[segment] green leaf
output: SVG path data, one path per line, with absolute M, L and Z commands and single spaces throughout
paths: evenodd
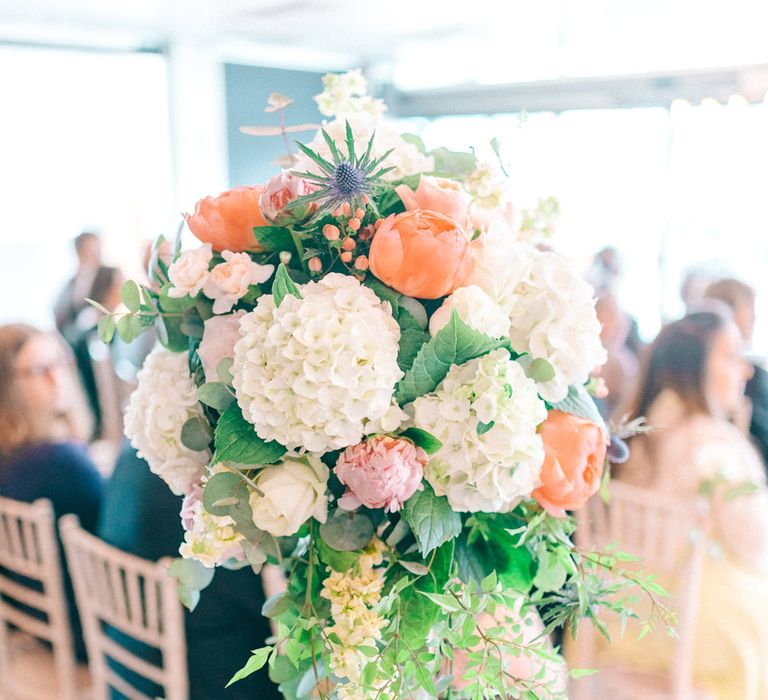
M 270 252 L 288 251 L 295 252 L 295 246 L 290 232 L 286 227 L 274 226 L 258 226 L 253 229 L 255 237 L 258 242 L 265 251 Z
M 203 451 L 208 449 L 213 435 L 208 422 L 200 416 L 194 416 L 186 421 L 182 427 L 181 434 L 181 443 L 192 451 Z
M 247 677 L 262 668 L 267 662 L 272 651 L 273 647 L 266 646 L 259 649 L 253 650 L 252 655 L 248 660 L 243 668 L 238 671 L 227 684 L 225 687 L 228 687 L 234 683 Z
M 140 291 L 136 282 L 132 280 L 128 280 L 121 285 L 120 293 L 120 297 L 123 304 L 133 313 L 138 312 L 141 304 Z
M 289 295 L 292 295 L 300 299 L 302 298 L 299 288 L 290 277 L 286 266 L 282 263 L 280 263 L 275 274 L 272 289 L 272 294 L 274 298 L 276 306 L 279 307 L 285 297 Z
M 482 435 L 486 433 L 492 429 L 496 423 L 493 420 L 487 423 L 479 422 L 478 421 L 476 429 L 477 435 Z
M 400 634 L 406 645 L 415 650 L 423 647 L 426 643 L 432 627 L 440 615 L 440 607 L 427 597 L 431 594 L 421 592 L 412 586 L 403 591 L 400 598 L 400 609 L 401 613 Z
M 572 679 L 577 679 L 588 676 L 598 673 L 598 669 L 576 668 L 569 670 L 569 674 Z
M 444 543 L 454 538 L 461 532 L 462 526 L 460 515 L 453 511 L 445 496 L 436 496 L 432 488 L 428 483 L 424 482 L 422 491 L 417 492 L 404 504 L 402 513 L 403 517 L 411 528 L 416 539 L 422 557 L 426 557 L 430 552 Z
M 427 431 L 416 427 L 411 427 L 402 432 L 400 436 L 409 439 L 417 446 L 423 449 L 429 455 L 434 454 L 442 448 L 443 444 L 439 439 Z
M 448 324 L 420 348 L 411 367 L 397 385 L 395 392 L 396 399 L 400 405 L 412 402 L 418 397 L 432 392 L 445 377 L 453 364 L 459 365 L 502 347 L 508 347 L 508 341 L 504 339 L 494 339 L 473 329 L 461 320 L 457 312 L 453 310 Z
M 111 315 L 105 315 L 100 317 L 97 323 L 97 329 L 99 337 L 104 343 L 110 343 L 115 335 L 116 329 L 115 321 Z
M 136 339 L 143 331 L 144 327 L 137 316 L 132 314 L 125 314 L 118 319 L 116 326 L 117 332 L 121 339 L 127 343 L 129 343 Z
M 397 362 L 401 370 L 405 372 L 410 369 L 421 347 L 428 341 L 430 337 L 429 333 L 424 330 L 416 318 L 407 310 L 401 305 L 397 313 L 397 320 L 400 327 L 400 337 Z
M 177 579 L 177 590 L 181 603 L 191 611 L 195 609 L 200 597 L 200 591 L 207 587 L 213 579 L 215 569 L 206 567 L 197 560 L 177 558 L 173 560 L 169 567 L 168 574 Z
M 477 159 L 473 153 L 467 153 L 452 151 L 446 148 L 438 148 L 429 153 L 434 159 L 435 171 L 447 177 L 461 178 L 469 175 L 477 168 Z
M 197 395 L 200 402 L 221 412 L 225 411 L 235 401 L 235 397 L 231 390 L 223 383 L 219 382 L 208 382 L 198 388 Z
M 355 511 L 346 511 L 340 508 L 329 516 L 325 523 L 321 524 L 319 530 L 322 538 L 328 546 L 340 552 L 349 552 L 362 549 L 369 544 L 374 534 L 375 529 L 372 522 L 365 514 Z
M 493 592 L 496 587 L 498 582 L 497 575 L 495 571 L 490 571 L 492 572 L 481 581 L 481 590 L 486 593 Z
M 418 135 L 411 133 L 401 133 L 401 138 L 408 143 L 415 145 L 422 154 L 426 153 L 426 148 L 424 143 L 422 139 Z
M 298 669 L 300 657 L 301 657 L 302 647 L 301 643 L 296 638 L 288 638 L 283 645 L 283 650 L 285 654 L 294 666 L 294 667 Z
M 390 303 L 393 317 L 397 317 L 399 310 L 399 304 L 402 294 L 391 288 L 376 278 L 369 275 L 366 279 L 363 284 L 372 290 L 381 301 L 385 301 Z
M 543 358 L 535 358 L 525 370 L 527 376 L 534 381 L 543 383 L 549 381 L 554 378 L 555 374 L 554 368 L 549 361 Z
M 556 553 L 544 552 L 538 559 L 538 567 L 533 581 L 533 585 L 540 590 L 546 592 L 559 591 L 563 586 L 567 578 L 567 571 L 560 561 Z
M 212 475 L 205 484 L 203 495 L 203 503 L 205 510 L 213 515 L 220 516 L 229 515 L 233 517 L 240 511 L 248 510 L 250 512 L 248 487 L 239 475 L 230 471 L 224 471 Z
M 552 405 L 552 408 L 563 412 L 572 414 L 592 422 L 604 428 L 607 435 L 607 428 L 603 419 L 596 405 L 584 386 L 574 384 L 569 387 L 567 396 L 562 400 Z
M 214 461 L 229 462 L 250 465 L 266 465 L 276 463 L 285 453 L 287 448 L 274 441 L 266 442 L 257 435 L 253 426 L 244 419 L 237 403 L 232 403 L 221 416 L 216 426 L 214 439 L 215 451 Z
M 341 573 L 348 571 L 356 562 L 358 558 L 362 554 L 362 550 L 344 551 L 340 551 L 333 548 L 324 541 L 321 536 L 315 540 L 317 545 L 319 558 L 327 565 L 331 567 L 334 571 Z

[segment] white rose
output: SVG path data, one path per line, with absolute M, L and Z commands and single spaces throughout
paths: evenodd
M 433 336 L 449 322 L 453 310 L 455 309 L 462 320 L 473 329 L 495 338 L 506 336 L 509 328 L 509 320 L 506 313 L 479 286 L 471 285 L 456 290 L 445 299 L 441 307 L 434 313 L 429 322 L 429 332 Z
M 212 258 L 211 244 L 206 244 L 198 248 L 185 251 L 175 262 L 170 265 L 168 272 L 170 281 L 173 286 L 168 290 L 168 295 L 173 298 L 180 298 L 188 294 L 193 297 L 202 289 L 208 278 L 209 274 L 208 266 Z
M 286 458 L 280 463 L 262 469 L 254 481 L 263 495 L 253 492 L 250 497 L 254 523 L 257 527 L 277 537 L 295 534 L 308 518 L 313 517 L 323 524 L 327 517 L 327 505 L 326 488 L 329 475 L 329 470 L 316 455 L 307 454 L 302 457 Z
M 217 265 L 213 268 L 203 286 L 203 291 L 206 296 L 214 300 L 213 311 L 216 314 L 228 313 L 237 301 L 247 294 L 249 287 L 254 284 L 260 284 L 267 281 L 274 271 L 274 265 L 260 265 L 254 262 L 247 253 L 234 253 L 230 251 L 223 251 L 222 256 L 226 262 Z
M 234 358 L 234 346 L 239 338 L 239 328 L 240 318 L 246 313 L 243 309 L 231 314 L 214 316 L 204 322 L 204 328 L 203 337 L 198 348 L 197 352 L 202 364 L 207 382 L 219 381 L 217 370 L 219 364 L 224 358 Z

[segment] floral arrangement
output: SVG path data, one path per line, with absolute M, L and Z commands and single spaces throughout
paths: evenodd
M 233 682 L 266 665 L 286 697 L 383 698 L 428 697 L 564 697 L 564 665 L 546 635 L 552 628 L 594 616 L 601 604 L 631 616 L 614 598 L 618 588 L 598 575 L 617 566 L 617 558 L 579 552 L 571 542 L 575 511 L 597 492 L 604 477 L 610 437 L 585 386 L 593 369 L 604 361 L 592 290 L 568 261 L 521 235 L 502 172 L 467 152 L 427 151 L 417 137 L 399 134 L 382 119 L 384 104 L 367 96 L 360 71 L 326 77 L 317 102 L 329 120 L 270 182 L 202 199 L 185 223 L 203 245 L 156 261 L 152 284 L 125 283 L 122 312 L 102 317 L 98 327 L 106 342 L 117 332 L 128 341 L 153 326 L 162 342 L 147 358 L 125 415 L 126 436 L 174 493 L 184 496 L 182 557 L 173 566 L 183 601 L 192 608 L 217 567 L 281 565 L 287 586 L 263 607 L 277 631 L 270 644 L 254 651 Z M 274 94 L 266 111 L 284 111 L 291 100 Z

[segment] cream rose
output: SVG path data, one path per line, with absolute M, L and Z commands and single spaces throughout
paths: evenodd
M 236 253 L 229 251 L 223 251 L 222 256 L 225 262 L 216 265 L 210 273 L 203 287 L 203 291 L 206 296 L 214 300 L 213 311 L 216 314 L 228 313 L 237 301 L 247 294 L 250 285 L 264 283 L 269 279 L 274 271 L 274 265 L 260 265 L 254 262 L 247 253 Z
M 259 528 L 277 537 L 295 534 L 306 520 L 312 517 L 322 523 L 326 522 L 328 501 L 326 495 L 326 487 L 330 471 L 317 456 L 308 454 L 301 457 L 287 457 L 280 463 L 264 468 L 255 479 L 256 485 L 263 495 L 253 492 L 250 497 L 254 524 Z
M 188 294 L 194 297 L 203 288 L 209 277 L 209 264 L 212 258 L 212 249 L 210 244 L 206 244 L 198 248 L 186 251 L 175 262 L 170 265 L 168 272 L 172 286 L 167 293 L 172 298 L 181 298 Z

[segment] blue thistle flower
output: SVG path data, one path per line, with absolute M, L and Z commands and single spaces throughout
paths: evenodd
M 292 209 L 314 203 L 318 205 L 312 218 L 318 218 L 337 209 L 346 202 L 353 211 L 358 208 L 365 209 L 366 199 L 373 207 L 373 196 L 386 184 L 381 177 L 394 168 L 381 166 L 384 160 L 392 153 L 392 149 L 377 159 L 370 159 L 375 133 L 371 135 L 365 153 L 359 157 L 355 151 L 354 138 L 350 124 L 346 122 L 346 155 L 342 153 L 337 145 L 327 132 L 323 129 L 322 134 L 331 154 L 331 161 L 327 160 L 305 145 L 297 142 L 299 149 L 319 166 L 321 173 L 298 172 L 294 174 L 315 184 L 319 189 L 309 194 L 299 197 L 287 206 Z

